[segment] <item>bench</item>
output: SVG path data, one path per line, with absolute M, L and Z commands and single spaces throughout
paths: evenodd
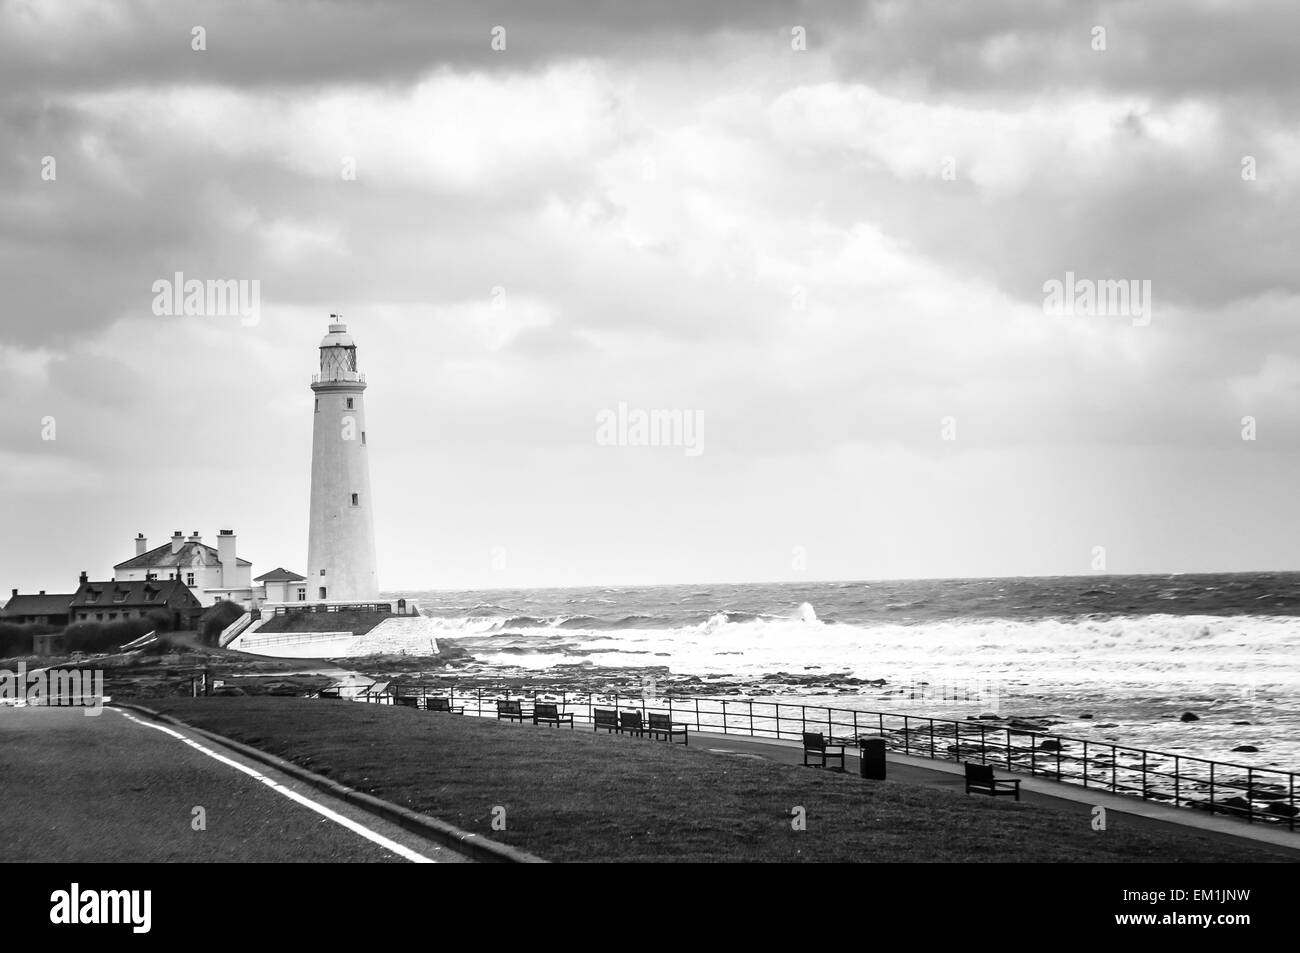
M 680 735 L 683 739 L 683 744 L 688 745 L 688 726 L 683 723 L 672 723 L 670 715 L 650 713 L 648 717 L 648 732 L 652 738 L 664 738 L 671 742 L 674 737 Z
M 532 711 L 524 709 L 522 700 L 496 700 L 498 720 L 504 719 L 522 722 L 526 719 L 532 719 Z
M 598 731 L 603 728 L 610 732 L 616 732 L 620 729 L 617 710 L 597 708 L 593 710 L 593 720 L 594 730 Z
M 817 758 L 819 762 L 816 766 L 827 769 L 828 761 L 837 759 L 840 765 L 834 770 L 845 771 L 845 745 L 829 743 L 821 732 L 802 732 L 804 765 L 809 766 L 811 758 Z
M 430 696 L 426 698 L 426 710 L 433 712 L 445 712 L 463 715 L 464 711 L 464 706 L 452 706 L 450 697 L 438 697 Z
M 394 699 L 394 704 L 405 707 L 418 708 L 418 702 L 419 700 L 417 696 L 396 696 Z
M 968 763 L 964 763 L 965 771 L 965 794 L 974 792 L 987 794 L 991 796 L 1013 795 L 1016 801 L 1020 801 L 1020 779 L 996 779 L 992 766 Z
M 619 711 L 619 724 L 617 730 L 620 733 L 625 732 L 639 736 L 644 736 L 644 728 L 641 713 L 634 711 Z
M 572 713 L 559 713 L 558 704 L 537 702 L 534 707 L 533 721 L 534 725 L 545 723 L 558 727 L 566 722 L 572 730 L 574 722 L 574 717 Z

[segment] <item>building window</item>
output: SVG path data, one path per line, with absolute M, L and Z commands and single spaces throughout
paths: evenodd
M 111 621 L 117 619 L 117 612 L 108 612 L 108 619 Z
M 319 398 L 315 399 L 315 412 L 319 412 Z
M 350 410 L 354 409 L 354 398 L 346 398 L 346 409 Z
M 326 591 L 327 593 L 326 587 L 319 587 L 319 597 L 322 601 L 326 599 Z
M 298 601 L 306 601 L 306 587 L 299 587 L 297 590 L 297 597 Z
M 186 575 L 186 582 L 187 586 L 193 587 L 195 584 L 195 574 L 192 572 L 187 572 Z
M 91 589 L 87 591 L 86 601 L 89 603 L 93 603 L 98 601 L 99 594 L 98 590 Z
M 355 493 L 351 493 L 351 506 L 359 506 L 359 494 Z
M 128 594 L 128 590 L 116 590 L 114 600 L 117 603 L 124 602 Z
M 321 576 L 325 576 L 326 574 L 326 570 L 322 568 L 319 572 L 320 577 Z
M 366 432 L 362 430 L 361 435 L 361 441 L 364 446 L 366 442 Z
M 104 615 L 102 612 L 98 612 L 100 613 L 96 613 L 96 620 L 99 621 L 103 621 Z

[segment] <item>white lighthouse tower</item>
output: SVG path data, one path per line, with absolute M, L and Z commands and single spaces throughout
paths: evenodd
M 315 395 L 308 551 L 308 600 L 316 602 L 375 602 L 378 592 L 364 402 L 365 378 L 357 369 L 356 346 L 340 316 L 332 314 L 328 333 L 320 344 L 320 374 L 313 376 L 311 387 Z

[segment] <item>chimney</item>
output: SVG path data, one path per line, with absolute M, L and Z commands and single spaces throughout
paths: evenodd
M 18 589 L 13 587 L 12 592 L 12 597 L 17 597 L 18 595 Z
M 45 590 L 39 590 L 39 595 L 43 596 L 47 594 Z
M 79 581 L 82 585 L 88 582 L 87 572 L 84 569 L 80 574 Z
M 178 530 L 173 532 L 170 542 L 171 546 L 171 552 L 173 555 L 179 553 L 183 547 L 184 541 L 181 531 Z
M 201 537 L 198 531 L 194 530 L 188 540 L 189 542 L 196 543 L 201 543 Z
M 218 558 L 221 565 L 221 588 L 231 589 L 236 587 L 237 571 L 236 538 L 232 530 L 224 529 L 219 532 L 218 541 Z
M 142 533 L 137 535 L 135 542 L 137 556 L 144 554 L 147 550 L 147 540 Z

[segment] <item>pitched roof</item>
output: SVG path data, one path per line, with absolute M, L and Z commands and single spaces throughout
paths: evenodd
M 182 607 L 200 604 L 187 586 L 177 578 L 168 580 L 96 581 L 82 583 L 70 602 L 71 609 L 93 607 L 124 607 L 141 608 L 171 606 Z
M 205 544 L 186 541 L 177 553 L 172 553 L 170 542 L 120 563 L 114 565 L 114 570 L 151 569 L 161 567 L 175 567 L 200 565 L 221 565 L 217 549 Z M 236 557 L 237 565 L 251 567 L 251 562 L 240 557 Z M 195 562 L 195 551 L 200 551 L 201 564 Z
M 305 577 L 294 572 L 287 570 L 282 567 L 279 567 L 253 579 L 257 582 L 305 581 Z
M 0 616 L 53 615 L 67 614 L 74 594 L 63 594 L 27 595 L 21 594 L 11 597 L 0 612 Z

